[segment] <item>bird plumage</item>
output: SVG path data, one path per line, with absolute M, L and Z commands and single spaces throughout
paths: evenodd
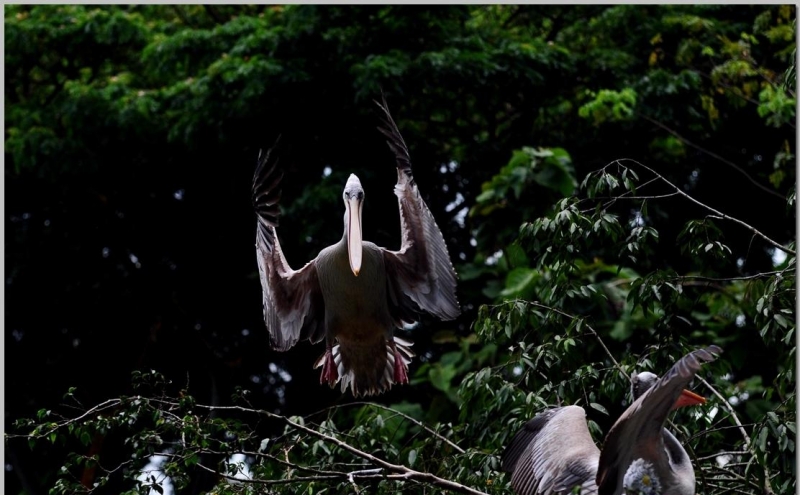
M 528 422 L 516 435 L 503 454 L 502 469 L 512 473 L 511 482 L 515 492 L 524 495 L 568 494 L 578 486 L 581 494 L 621 495 L 626 474 L 630 485 L 636 478 L 636 473 L 628 473 L 631 468 L 643 470 L 645 466 L 634 462 L 640 459 L 646 462 L 653 479 L 661 488 L 660 495 L 694 495 L 695 484 L 694 471 L 683 447 L 663 425 L 669 412 L 675 407 L 691 403 L 680 399 L 683 393 L 694 395 L 683 390 L 704 363 L 712 361 L 723 351 L 714 345 L 691 352 L 683 357 L 660 379 L 648 372 L 633 376 L 632 383 L 633 402 L 613 425 L 606 437 L 602 451 L 594 444 L 586 423 L 585 411 L 580 406 L 567 406 L 547 410 Z
M 398 251 L 392 251 L 362 240 L 361 213 L 364 197 L 360 182 L 354 174 L 350 176 L 343 192 L 345 207 L 345 230 L 342 240 L 322 250 L 318 256 L 299 270 L 293 270 L 286 261 L 276 234 L 279 216 L 280 185 L 282 177 L 274 151 L 261 154 L 254 177 L 252 198 L 258 218 L 256 249 L 263 296 L 264 319 L 270 335 L 270 346 L 283 352 L 305 338 L 314 343 L 326 339 L 326 351 L 315 364 L 322 368 L 321 381 L 332 385 L 341 381 L 343 391 L 348 387 L 355 396 L 381 393 L 397 382 L 408 382 L 407 367 L 414 354 L 410 349 L 411 343 L 394 335 L 394 330 L 417 319 L 419 312 L 427 312 L 443 320 L 452 320 L 461 313 L 456 296 L 456 278 L 443 237 L 414 180 L 408 150 L 384 102 L 378 104 L 381 121 L 379 127 L 396 159 L 398 178 L 395 188 L 401 219 L 401 245 Z

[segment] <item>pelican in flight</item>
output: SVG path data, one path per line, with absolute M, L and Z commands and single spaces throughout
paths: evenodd
M 663 427 L 669 412 L 680 407 L 705 403 L 705 398 L 684 389 L 704 363 L 713 361 L 722 351 L 717 345 L 691 352 L 683 357 L 661 379 L 649 372 L 634 374 L 631 380 L 634 401 L 613 425 L 606 437 L 602 452 L 594 444 L 586 423 L 585 411 L 580 406 L 567 406 L 547 410 L 529 421 L 516 435 L 503 454 L 502 469 L 512 473 L 511 483 L 515 492 L 522 495 L 571 494 L 577 486 L 581 494 L 620 495 L 626 490 L 656 495 L 695 495 L 695 475 L 688 455 L 675 436 Z
M 453 320 L 461 313 L 456 297 L 456 276 L 441 232 L 420 194 L 412 174 L 409 152 L 383 99 L 383 104 L 377 102 L 382 120 L 377 129 L 386 137 L 389 148 L 395 155 L 398 179 L 394 189 L 400 209 L 401 247 L 396 252 L 362 240 L 362 211 L 365 194 L 359 178 L 351 173 L 345 185 L 342 196 L 345 208 L 343 236 L 340 241 L 323 249 L 316 258 L 297 271 L 287 264 L 276 234 L 279 214 L 280 183 L 283 175 L 271 150 L 260 155 L 254 176 L 252 198 L 257 215 L 256 253 L 262 287 L 264 319 L 270 335 L 270 346 L 277 351 L 286 351 L 303 338 L 315 343 L 325 339 L 326 350 L 314 365 L 322 368 L 320 383 L 328 383 L 332 388 L 340 380 L 342 393 L 349 387 L 354 396 L 379 394 L 391 388 L 393 383 L 408 383 L 408 365 L 414 355 L 410 348 L 412 343 L 393 335 L 394 329 L 415 321 L 418 313 L 424 311 L 444 320 Z

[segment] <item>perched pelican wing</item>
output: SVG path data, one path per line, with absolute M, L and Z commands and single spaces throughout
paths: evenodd
M 253 181 L 252 199 L 258 218 L 256 241 L 257 260 L 262 288 L 264 319 L 270 335 L 271 348 L 281 351 L 291 348 L 298 340 L 307 338 L 316 344 L 324 335 L 324 304 L 314 260 L 308 263 L 301 269 L 296 271 L 290 268 L 282 252 L 275 230 L 278 224 L 279 214 L 280 184 L 283 174 L 277 167 L 277 160 L 272 155 L 275 148 L 260 154 Z
M 399 203 L 402 243 L 398 251 L 383 250 L 385 266 L 389 283 L 390 312 L 395 323 L 415 321 L 413 314 L 421 309 L 443 320 L 452 320 L 460 314 L 460 309 L 456 296 L 456 276 L 441 232 L 423 199 L 413 178 L 409 153 L 396 125 L 389 112 L 384 98 L 383 104 L 376 102 L 381 110 L 382 123 L 377 129 L 386 136 L 389 147 L 396 157 L 398 176 L 395 192 Z
M 643 457 L 652 459 L 656 454 L 655 449 L 660 446 L 663 424 L 683 390 L 705 363 L 714 361 L 723 350 L 717 346 L 713 345 L 706 348 L 693 351 L 682 358 L 648 390 L 628 407 L 611 428 L 606 438 L 600 458 L 596 481 L 599 488 L 599 495 L 621 494 L 623 478 L 632 461 Z
M 587 427 L 585 412 L 580 406 L 566 406 L 545 411 L 526 423 L 516 435 L 502 455 L 502 470 L 512 473 L 511 483 L 515 493 L 523 495 L 569 494 L 576 487 L 581 487 L 581 493 L 595 490 L 594 478 L 600 453 L 593 441 Z

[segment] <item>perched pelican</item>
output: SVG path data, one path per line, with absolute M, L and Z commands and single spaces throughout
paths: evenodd
M 695 475 L 688 455 L 675 437 L 663 427 L 669 412 L 679 407 L 705 403 L 705 398 L 684 389 L 703 364 L 714 360 L 723 350 L 713 345 L 692 352 L 683 357 L 660 379 L 652 373 L 644 372 L 632 377 L 632 393 L 634 401 L 613 425 L 606 437 L 602 452 L 595 446 L 587 426 L 583 408 L 576 406 L 559 407 L 545 411 L 528 422 L 516 435 L 503 454 L 502 469 L 512 473 L 512 486 L 517 493 L 527 495 L 570 494 L 574 488 L 580 487 L 580 494 L 621 495 L 624 489 L 637 490 L 660 495 L 695 495 Z
M 454 319 L 461 313 L 456 297 L 456 276 L 442 235 L 420 194 L 413 178 L 408 150 L 383 100 L 383 104 L 376 102 L 382 114 L 379 127 L 396 159 L 398 179 L 394 190 L 399 203 L 402 242 L 399 251 L 392 251 L 362 240 L 362 213 L 364 190 L 358 178 L 351 174 L 344 188 L 344 233 L 340 241 L 322 250 L 316 258 L 297 271 L 289 267 L 283 254 L 275 230 L 278 224 L 281 172 L 276 166 L 277 160 L 270 151 L 261 154 L 254 176 L 252 198 L 258 217 L 256 249 L 263 295 L 263 310 L 272 348 L 281 351 L 289 350 L 299 339 L 308 339 L 314 344 L 325 338 L 326 350 L 314 365 L 322 368 L 320 383 L 327 383 L 332 387 L 340 380 L 343 393 L 349 386 L 354 396 L 382 393 L 396 383 L 408 383 L 408 365 L 414 355 L 409 348 L 413 343 L 394 336 L 394 329 L 414 321 L 416 313 L 424 311 L 444 320 Z

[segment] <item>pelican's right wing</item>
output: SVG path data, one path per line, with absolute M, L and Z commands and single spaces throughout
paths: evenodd
M 713 345 L 706 348 L 695 350 L 677 361 L 667 373 L 656 381 L 654 385 L 628 407 L 614 424 L 607 435 L 601 454 L 596 481 L 599 488 L 599 495 L 621 494 L 623 479 L 630 463 L 640 456 L 641 451 L 649 452 L 654 444 L 658 446 L 666 418 L 684 389 L 705 363 L 714 361 L 722 351 L 720 347 Z
M 315 259 L 296 272 L 290 268 L 282 252 L 275 230 L 278 224 L 279 213 L 280 185 L 283 174 L 277 167 L 277 159 L 272 159 L 272 149 L 260 154 L 253 181 L 252 199 L 258 218 L 256 241 L 257 260 L 262 288 L 264 320 L 270 335 L 271 348 L 281 351 L 291 348 L 298 340 L 307 338 L 316 343 L 324 337 L 324 303 L 319 283 Z
M 512 473 L 511 481 L 514 491 L 521 495 L 536 495 L 569 494 L 576 486 L 581 488 L 580 493 L 593 493 L 596 488 L 594 481 L 599 455 L 599 451 L 592 440 L 587 427 L 585 412 L 580 406 L 566 406 L 545 411 L 532 419 L 519 431 L 502 455 L 502 470 Z

